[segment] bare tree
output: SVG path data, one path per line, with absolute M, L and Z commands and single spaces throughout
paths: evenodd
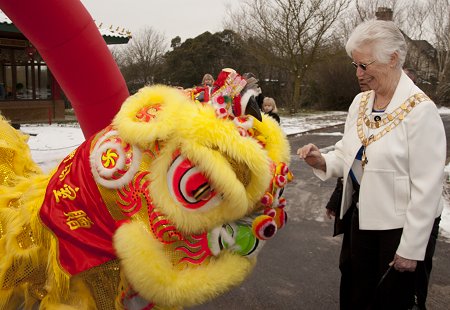
M 430 2 L 429 10 L 430 12 L 429 19 L 432 38 L 432 42 L 437 51 L 438 75 L 437 79 L 439 84 L 441 84 L 448 80 L 448 73 L 450 65 L 450 0 L 435 0 Z
M 244 0 L 239 12 L 234 12 L 228 24 L 237 32 L 243 35 L 248 41 L 255 43 L 253 53 L 260 58 L 264 58 L 273 65 L 289 71 L 292 81 L 292 100 L 291 109 L 296 112 L 300 105 L 301 88 L 305 77 L 311 68 L 319 59 L 321 48 L 326 40 L 332 36 L 332 28 L 341 14 L 348 6 L 351 0 Z
M 145 85 L 152 84 L 154 79 L 155 72 L 162 63 L 164 54 L 168 49 L 165 36 L 157 31 L 150 27 L 147 27 L 137 33 L 126 46 L 113 52 L 116 60 L 120 67 L 131 92 Z
M 450 78 L 449 74 L 450 66 L 450 0 L 435 0 L 431 1 L 421 0 L 414 0 L 405 8 L 404 13 L 406 17 L 402 29 L 410 37 L 414 39 L 414 46 L 410 46 L 406 63 L 419 70 L 419 78 L 425 76 L 425 81 L 430 89 L 430 95 L 434 95 L 436 101 L 441 104 L 447 104 L 450 97 Z M 427 85 L 421 85 L 421 87 L 427 87 Z
M 427 36 L 427 26 L 425 21 L 430 18 L 429 2 L 422 0 L 410 0 L 407 6 L 402 7 L 401 10 L 403 16 L 402 19 L 403 22 L 401 26 L 402 30 L 410 37 L 414 39 L 430 39 Z
M 402 29 L 407 28 L 415 31 L 415 32 L 419 37 L 424 28 L 417 28 L 417 26 L 421 26 L 418 16 L 424 17 L 422 12 L 421 8 L 418 4 L 423 0 L 355 0 L 346 12 L 344 12 L 343 16 L 339 21 L 339 25 L 335 34 L 344 44 L 352 31 L 357 25 L 364 21 L 378 18 L 377 13 L 381 9 L 390 10 L 393 15 L 386 14 L 385 18 L 390 18 Z M 408 35 L 413 32 L 408 31 Z
M 108 47 L 114 59 L 119 67 L 119 68 L 123 68 L 124 64 L 124 54 L 125 46 L 123 45 L 109 45 Z

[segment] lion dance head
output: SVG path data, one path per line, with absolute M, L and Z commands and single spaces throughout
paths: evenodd
M 35 306 L 74 309 L 124 309 L 179 308 L 203 303 L 243 281 L 256 262 L 256 253 L 286 222 L 285 200 L 282 196 L 283 188 L 293 177 L 288 168 L 289 145 L 283 132 L 275 121 L 259 112 L 254 100 L 258 90 L 254 82 L 245 80 L 233 70 L 224 70 L 219 76 L 208 102 L 196 102 L 192 94 L 162 85 L 146 87 L 127 99 L 110 125 L 90 138 L 64 159 L 51 175 L 43 175 L 19 148 L 25 146 L 8 143 L 0 144 L 0 155 L 10 150 L 11 156 L 1 156 L 0 167 L 4 167 L 0 189 L 0 309 L 25 303 L 26 308 Z M 1 136 L 3 140 L 23 139 L 15 136 Z M 6 122 L 2 120 L 0 128 L 8 131 Z

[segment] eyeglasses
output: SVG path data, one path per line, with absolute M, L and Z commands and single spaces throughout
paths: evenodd
M 369 63 L 365 64 L 359 63 L 361 64 L 359 64 L 355 62 L 350 63 L 357 69 L 358 67 L 362 69 L 364 71 L 366 71 L 368 66 L 374 63 L 377 60 L 374 60 Z

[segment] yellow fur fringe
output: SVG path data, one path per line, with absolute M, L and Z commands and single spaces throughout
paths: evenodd
M 121 260 L 121 265 L 134 289 L 143 297 L 159 305 L 168 307 L 185 306 L 191 306 L 202 303 L 213 298 L 243 281 L 246 276 L 251 272 L 255 260 L 245 258 L 229 253 L 224 253 L 220 256 L 212 259 L 209 263 L 193 268 L 182 270 L 176 270 L 165 255 L 161 244 L 139 223 L 129 223 L 121 226 L 117 231 L 114 237 L 114 245 Z
M 8 173 L 8 178 L 6 182 L 0 185 L 0 222 L 2 229 L 0 242 L 0 284 L 3 288 L 6 283 L 18 284 L 22 281 L 20 273 L 27 269 L 42 266 L 47 268 L 47 276 L 45 287 L 49 292 L 46 299 L 57 302 L 65 297 L 69 290 L 69 276 L 62 271 L 57 262 L 57 244 L 55 239 L 39 220 L 39 210 L 43 201 L 50 176 L 43 175 L 39 167 L 32 161 L 30 152 L 27 143 L 27 137 L 11 127 L 4 119 L 0 117 L 0 147 L 13 154 L 12 162 L 3 162 L 12 158 L 7 157 L 1 157 L 3 167 L 13 167 Z M 0 294 L 0 310 L 11 304 L 15 298 L 16 291 L 9 289 L 1 289 Z M 31 303 L 32 299 L 25 294 L 25 298 Z M 26 244 L 19 244 L 18 240 L 25 240 Z M 12 270 L 19 274 L 15 275 Z M 39 281 L 42 279 L 33 279 Z

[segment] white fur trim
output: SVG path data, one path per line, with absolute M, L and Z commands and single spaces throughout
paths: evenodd
M 90 155 L 90 159 L 91 171 L 95 181 L 106 188 L 117 189 L 122 187 L 131 182 L 135 174 L 138 172 L 142 157 L 142 153 L 136 145 L 130 145 L 133 158 L 130 167 L 126 173 L 118 179 L 114 180 L 109 178 L 117 171 L 120 169 L 124 170 L 125 162 L 125 152 L 123 148 L 120 144 L 116 144 L 112 142 L 104 142 L 109 138 L 115 136 L 119 136 L 117 131 L 110 131 L 97 141 L 93 150 Z M 109 148 L 115 148 L 119 154 L 119 159 L 114 169 L 105 169 L 102 164 L 101 157 L 104 150 Z

